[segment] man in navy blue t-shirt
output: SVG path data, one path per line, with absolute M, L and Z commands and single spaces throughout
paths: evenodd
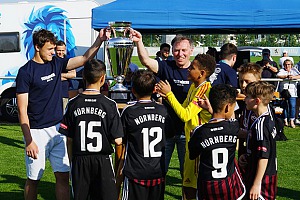
M 17 91 L 17 101 L 19 112 L 19 119 L 24 137 L 25 145 L 25 155 L 27 178 L 24 191 L 25 199 L 37 199 L 37 187 L 45 168 L 45 161 L 48 158 L 52 166 L 56 180 L 56 199 L 70 199 L 69 194 L 69 162 L 66 149 L 66 138 L 58 132 L 59 124 L 63 117 L 62 102 L 62 91 L 61 73 L 65 70 L 71 70 L 84 65 L 85 62 L 95 56 L 103 41 L 108 40 L 108 35 L 105 28 L 101 30 L 94 44 L 86 51 L 84 55 L 71 58 L 60 59 L 54 56 L 55 52 L 56 38 L 53 33 L 44 29 L 36 31 L 33 35 L 33 44 L 35 49 L 35 53 L 33 58 L 27 62 L 24 66 L 20 68 L 16 79 Z
M 170 60 L 158 61 L 154 59 L 150 58 L 146 50 L 142 41 L 142 36 L 137 30 L 132 30 L 131 32 L 133 40 L 136 44 L 139 57 L 142 64 L 155 73 L 157 77 L 161 80 L 167 80 L 170 84 L 173 92 L 180 103 L 183 103 L 186 98 L 190 85 L 190 83 L 187 79 L 188 69 L 191 65 L 190 58 L 193 52 L 193 43 L 191 39 L 187 37 L 180 35 L 176 36 L 172 41 L 172 52 L 174 60 Z M 176 143 L 177 147 L 177 151 L 180 164 L 180 171 L 182 175 L 183 169 L 183 165 L 185 153 L 185 146 L 184 123 L 180 120 L 175 112 L 172 108 L 167 102 L 163 100 L 163 104 L 167 107 L 168 116 L 167 114 L 165 125 L 166 139 L 166 173 L 168 168 L 172 154 Z
M 234 87 L 234 88 L 238 88 L 237 73 L 232 67 L 233 67 L 236 61 L 238 52 L 237 47 L 233 44 L 229 43 L 225 43 L 221 48 L 220 55 L 221 59 L 217 65 L 214 73 L 209 78 L 212 85 L 213 86 L 219 84 L 228 84 Z

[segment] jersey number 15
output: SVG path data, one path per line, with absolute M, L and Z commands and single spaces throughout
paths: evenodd
M 99 132 L 97 132 L 93 131 L 94 127 L 101 127 L 101 122 L 99 121 L 92 121 L 88 122 L 86 131 L 86 122 L 84 121 L 80 121 L 79 125 L 80 127 L 81 146 L 81 151 L 86 151 L 86 150 L 90 152 L 100 152 L 102 149 L 102 134 Z M 95 146 L 91 143 L 86 144 L 86 138 L 94 139 L 94 138 L 96 139 Z

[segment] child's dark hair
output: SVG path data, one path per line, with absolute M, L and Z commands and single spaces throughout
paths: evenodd
M 102 75 L 106 74 L 106 67 L 104 62 L 100 60 L 95 59 L 91 59 L 86 62 L 84 66 L 83 75 L 85 81 L 90 84 L 96 83 L 100 78 Z
M 231 86 L 226 84 L 219 84 L 214 86 L 213 86 L 210 91 L 209 98 L 210 103 L 214 113 L 218 113 L 222 111 L 223 110 L 225 105 L 229 103 L 232 104 L 236 102 L 237 92 L 237 90 Z
M 275 86 L 265 81 L 257 81 L 248 84 L 245 89 L 245 94 L 253 98 L 260 98 L 262 101 L 264 105 L 268 105 L 271 100 L 273 99 L 275 88 Z
M 207 77 L 211 76 L 212 74 L 215 70 L 216 65 L 215 58 L 212 56 L 208 54 L 198 54 L 194 59 L 192 64 L 194 64 L 201 70 L 205 70 L 206 72 Z
M 56 46 L 66 46 L 66 43 L 63 41 L 62 40 L 58 40 L 56 43 Z
M 54 34 L 50 31 L 45 29 L 40 29 L 36 31 L 33 34 L 33 43 L 34 47 L 36 45 L 41 48 L 45 45 L 46 42 L 50 42 L 52 44 L 56 45 L 57 39 Z
M 144 97 L 152 95 L 153 92 L 155 87 L 156 81 L 155 76 L 153 73 L 153 72 L 146 70 L 139 70 L 135 72 L 134 71 L 132 78 L 132 87 L 136 93 L 139 97 Z
M 160 46 L 160 50 L 161 50 L 166 47 L 170 50 L 171 46 L 167 43 L 162 43 Z

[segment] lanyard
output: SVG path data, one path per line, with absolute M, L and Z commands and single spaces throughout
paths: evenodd
M 269 110 L 268 110 L 262 114 L 258 117 L 256 119 L 252 124 L 250 128 L 251 131 L 253 127 L 256 123 L 257 123 L 258 119 L 265 115 L 267 115 L 269 112 Z
M 244 113 L 244 117 L 243 124 L 246 130 L 248 130 L 248 126 L 250 121 L 250 118 L 252 114 L 252 110 L 251 112 L 250 110 L 247 117 L 245 116 L 247 112 L 247 110 L 245 107 Z

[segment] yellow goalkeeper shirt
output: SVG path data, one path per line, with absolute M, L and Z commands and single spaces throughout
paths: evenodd
M 194 83 L 192 83 L 188 92 L 187 97 L 183 103 L 184 104 L 180 104 L 177 100 L 173 92 L 169 92 L 166 96 L 169 103 L 179 117 L 184 123 L 185 121 L 185 127 L 184 129 L 185 131 L 186 140 L 187 144 L 190 139 L 190 135 L 192 130 L 197 126 L 208 122 L 211 118 L 211 114 L 206 110 L 198 106 L 197 102 L 197 98 L 203 98 L 204 94 L 208 97 L 209 97 L 209 93 L 211 88 L 211 86 L 210 82 L 205 81 L 197 87 L 196 88 Z

